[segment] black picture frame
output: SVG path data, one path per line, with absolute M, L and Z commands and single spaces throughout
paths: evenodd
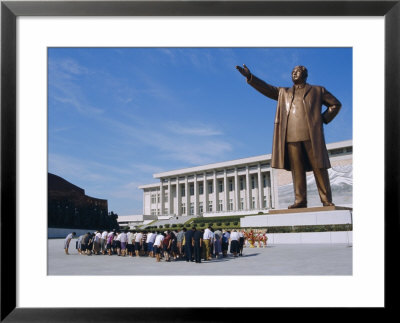
M 239 313 L 240 309 L 222 308 L 208 312 L 203 309 L 179 308 L 179 302 L 176 308 L 137 308 L 16 308 L 16 256 L 12 246 L 16 245 L 16 164 L 17 160 L 16 151 L 16 19 L 20 16 L 384 16 L 385 22 L 385 182 L 385 309 L 389 310 L 395 307 L 394 297 L 389 292 L 391 288 L 398 286 L 398 273 L 393 274 L 393 258 L 397 258 L 398 253 L 397 242 L 391 243 L 399 232 L 399 207 L 400 199 L 398 185 L 399 179 L 399 133 L 398 126 L 400 101 L 400 1 L 264 1 L 72 1 L 68 2 L 50 1 L 2 1 L 1 6 L 1 242 L 1 295 L 1 321 L 8 322 L 137 322 L 147 321 L 166 322 L 206 321 L 208 316 L 213 321 L 222 321 Z M 252 309 L 252 316 L 256 318 L 260 316 L 259 309 Z M 192 286 L 181 286 L 184 290 Z

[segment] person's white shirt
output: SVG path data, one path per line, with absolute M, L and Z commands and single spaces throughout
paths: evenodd
M 120 240 L 122 243 L 126 243 L 127 241 L 127 234 L 125 233 L 121 233 L 120 236 Z
M 154 243 L 154 246 L 160 247 L 163 240 L 164 240 L 164 236 L 162 234 L 158 234 L 160 235 L 157 235 Z
M 211 230 L 210 230 L 207 228 L 206 228 L 203 235 L 203 240 L 207 240 L 211 239 Z
M 133 244 L 135 240 L 135 236 L 134 233 L 130 232 L 129 231 L 128 238 L 128 244 Z
M 96 239 L 97 243 L 102 237 L 102 234 L 99 232 L 97 232 L 96 235 Z
M 107 239 L 108 235 L 108 232 L 106 231 L 104 231 L 101 236 L 102 239 Z
M 73 238 L 73 234 L 71 232 L 70 235 L 69 233 L 65 239 L 67 241 L 72 239 Z
M 150 234 L 149 232 L 147 236 L 146 243 L 152 242 L 151 241 L 151 239 L 154 234 L 155 233 L 150 232 Z
M 232 232 L 230 236 L 231 241 L 234 240 L 239 240 L 239 233 L 237 232 Z
M 155 232 L 153 233 L 152 234 L 149 241 L 150 242 L 154 244 L 154 243 L 156 239 L 157 235 Z
M 243 232 L 239 231 L 238 233 L 240 238 L 244 237 Z
M 230 233 L 226 231 L 226 232 L 223 233 L 223 237 L 224 235 L 229 241 L 230 237 Z
M 108 233 L 107 238 L 114 234 L 115 233 L 111 231 L 111 232 Z
M 135 242 L 140 242 L 142 238 L 142 233 L 138 232 L 140 233 L 137 233 L 135 238 Z
M 120 241 L 121 237 L 121 234 L 118 234 L 115 240 Z

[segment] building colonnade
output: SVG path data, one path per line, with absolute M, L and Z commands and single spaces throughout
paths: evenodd
M 144 191 L 143 214 L 177 216 L 200 216 L 205 213 L 212 213 L 269 209 L 276 207 L 276 197 L 273 176 L 273 171 L 268 164 L 259 163 L 255 165 L 240 165 L 236 167 L 230 167 L 215 169 L 206 169 L 201 172 L 171 174 L 174 176 L 158 176 L 163 174 L 156 174 L 160 181 L 159 184 L 146 185 L 141 187 Z

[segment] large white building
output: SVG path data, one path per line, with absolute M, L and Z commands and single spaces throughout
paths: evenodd
M 203 216 L 235 214 L 253 214 L 266 211 L 272 208 L 280 208 L 281 192 L 284 196 L 287 185 L 290 191 L 291 177 L 291 173 L 284 170 L 271 169 L 271 154 L 258 156 L 170 171 L 154 174 L 154 178 L 159 179 L 158 183 L 139 186 L 143 191 L 143 215 L 172 216 Z M 332 167 L 329 174 L 336 178 L 344 177 L 347 181 L 340 181 L 340 190 L 336 192 L 333 186 L 335 204 L 335 195 L 342 190 L 345 194 L 346 204 L 351 204 L 352 198 L 351 194 L 352 190 L 352 139 L 327 145 Z M 347 189 L 343 190 L 343 185 L 348 185 Z M 309 179 L 312 181 L 312 174 Z M 286 204 L 281 206 L 285 208 Z

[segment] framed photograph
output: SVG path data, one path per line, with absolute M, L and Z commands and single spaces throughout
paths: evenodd
M 239 308 L 283 308 L 316 307 L 323 308 L 370 307 L 390 309 L 393 304 L 389 294 L 388 279 L 398 281 L 390 271 L 392 260 L 389 256 L 397 253 L 392 240 L 398 233 L 398 134 L 397 127 L 399 100 L 399 26 L 400 4 L 396 1 L 300 1 L 286 2 L 264 1 L 198 1 L 46 2 L 3 1 L 1 8 L 2 38 L 1 169 L 1 319 L 8 322 L 36 320 L 43 321 L 86 321 L 90 318 L 100 321 L 195 321 L 200 317 L 202 307 L 228 308 L 235 315 Z M 124 85 L 113 80 L 113 73 L 91 74 L 85 67 L 99 55 L 106 61 L 120 60 L 119 64 L 109 65 L 109 71 L 123 70 L 124 63 L 134 70 L 135 62 L 123 63 L 126 51 L 141 51 L 141 56 L 154 59 L 153 64 L 137 66 L 138 75 L 145 82 L 155 82 L 146 75 L 168 56 L 183 80 L 191 69 L 181 66 L 183 56 L 190 56 L 206 79 L 216 73 L 211 68 L 205 73 L 204 66 L 219 63 L 218 55 L 226 56 L 235 51 L 246 50 L 252 53 L 262 49 L 271 50 L 268 57 L 292 55 L 289 64 L 296 61 L 292 49 L 309 53 L 310 64 L 332 57 L 332 72 L 341 73 L 340 60 L 352 70 L 352 92 L 349 96 L 353 110 L 341 129 L 334 130 L 353 139 L 352 147 L 354 168 L 352 271 L 350 275 L 261 276 L 257 275 L 182 276 L 178 275 L 146 276 L 90 275 L 90 267 L 84 275 L 69 276 L 67 270 L 53 276 L 48 263 L 47 192 L 47 173 L 54 165 L 53 145 L 58 144 L 51 135 L 66 128 L 57 127 L 50 108 L 54 101 L 72 106 L 86 117 L 86 122 L 64 114 L 77 129 L 77 136 L 93 135 L 102 136 L 101 132 L 90 132 L 91 119 L 102 114 L 100 122 L 114 122 L 116 128 L 123 126 L 114 119 L 116 113 L 129 117 L 125 111 L 101 110 L 90 102 L 85 102 L 85 96 L 69 96 L 68 102 L 61 96 L 69 90 L 81 93 L 99 85 L 97 77 L 104 77 L 102 103 L 107 103 L 107 93 L 122 94 Z M 155 118 L 143 127 L 160 127 L 168 121 L 158 109 L 159 116 L 142 114 L 143 119 Z M 171 125 L 174 131 L 189 136 L 196 130 L 196 123 L 191 123 L 191 129 L 179 127 L 179 115 Z M 173 99 L 153 85 L 152 95 L 159 95 L 161 102 L 171 103 Z M 195 286 L 196 293 L 190 297 L 178 298 L 188 286 Z M 209 133 L 219 133 L 217 120 L 202 129 Z M 85 86 L 67 81 L 82 74 L 86 77 Z M 231 55 L 232 69 L 241 78 L 234 67 L 248 62 L 234 61 L 241 55 Z M 158 290 L 169 295 L 161 302 L 152 302 Z M 203 154 L 191 156 L 198 164 L 210 162 Z M 222 290 L 225 297 L 207 297 L 209 290 Z M 213 319 L 220 320 L 226 319 L 226 312 L 212 311 Z M 70 161 L 57 164 L 58 169 L 80 166 Z M 79 54 L 82 60 L 64 60 L 84 48 Z M 101 297 L 104 290 L 112 290 L 117 297 Z M 120 96 L 121 107 L 137 93 L 127 97 Z M 329 71 L 325 71 L 320 80 L 330 80 Z M 235 113 L 250 113 L 251 109 L 244 107 Z M 56 68 L 63 79 L 54 78 L 53 72 Z M 89 296 L 83 303 L 79 295 L 87 292 Z M 208 56 L 206 63 L 195 60 L 201 56 Z M 222 153 L 226 146 L 219 144 L 218 148 Z M 227 97 L 230 91 L 221 86 Z M 142 298 L 131 298 L 139 292 Z M 135 130 L 145 132 L 138 125 Z M 367 283 L 370 293 L 364 291 Z

